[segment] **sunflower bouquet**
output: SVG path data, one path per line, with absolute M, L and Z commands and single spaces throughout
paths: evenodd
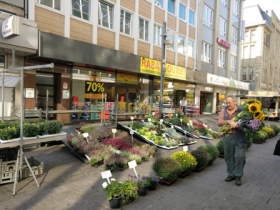
M 241 105 L 242 111 L 236 115 L 233 119 L 233 121 L 238 122 L 240 129 L 244 131 L 247 137 L 250 137 L 250 133 L 261 130 L 264 125 L 263 120 L 264 122 L 265 116 L 265 115 L 262 110 L 262 105 L 260 101 L 252 99 L 250 99 L 245 101 L 245 103 Z M 230 130 L 232 128 L 228 124 L 223 126 L 218 130 L 224 134 Z

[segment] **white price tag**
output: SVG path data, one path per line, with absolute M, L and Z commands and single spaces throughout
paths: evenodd
M 151 122 L 151 118 L 148 118 L 148 121 Z
M 133 118 L 135 117 L 131 116 L 131 120 L 135 119 Z
M 106 170 L 108 171 L 101 172 L 101 175 L 104 180 L 105 178 L 108 179 L 110 177 L 112 177 L 112 174 L 110 170 Z
M 131 168 L 135 168 L 137 165 L 136 161 L 134 160 L 129 162 L 128 163 L 130 170 Z
M 163 119 L 160 119 L 161 124 L 163 121 Z
M 183 146 L 183 151 L 186 152 L 188 151 L 188 146 Z
M 172 130 L 174 127 L 172 124 L 171 126 Z
M 85 139 L 86 138 L 90 135 L 87 133 L 82 133 L 82 135 Z
M 116 133 L 117 131 L 117 129 L 112 129 L 112 133 Z
M 134 133 L 134 131 L 132 130 L 130 130 L 130 134 L 133 135 Z
M 155 112 L 152 112 L 153 117 L 155 114 Z

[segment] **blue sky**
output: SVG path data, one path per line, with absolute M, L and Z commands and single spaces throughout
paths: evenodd
M 273 10 L 274 12 L 277 16 L 280 21 L 280 0 L 245 0 L 244 3 L 244 8 L 245 6 L 256 5 L 260 5 L 260 6 L 264 11 L 267 10 Z

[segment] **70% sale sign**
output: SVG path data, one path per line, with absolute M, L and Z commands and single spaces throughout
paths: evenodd
M 103 93 L 105 89 L 104 87 L 104 83 L 95 82 L 89 81 L 85 81 L 85 98 L 91 99 L 89 98 L 91 97 L 93 99 L 102 99 L 102 93 Z

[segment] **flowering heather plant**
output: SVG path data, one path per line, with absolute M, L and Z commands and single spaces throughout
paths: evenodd
M 105 145 L 110 145 L 117 149 L 122 150 L 127 150 L 131 148 L 132 147 L 131 144 L 130 144 L 122 139 L 120 138 L 109 138 L 104 140 L 101 142 Z
M 184 172 L 188 172 L 192 171 L 196 168 L 197 162 L 194 156 L 187 152 L 181 151 L 177 151 L 172 154 L 171 157 L 172 158 L 176 160 L 180 163 L 182 167 L 182 171 Z
M 182 173 L 182 167 L 180 163 L 176 160 L 171 158 L 172 157 L 162 157 L 155 160 L 155 161 L 152 167 L 156 175 L 162 179 L 166 181 L 172 181 L 178 177 L 178 175 Z

